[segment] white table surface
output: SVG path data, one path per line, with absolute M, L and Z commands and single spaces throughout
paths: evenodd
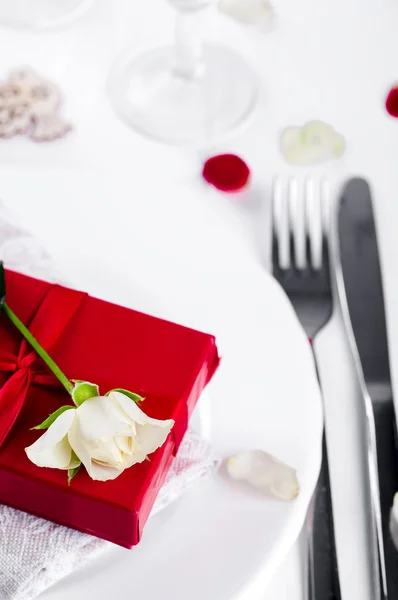
M 211 236 L 217 236 L 217 227 L 229 227 L 236 238 L 236 254 L 233 259 L 257 263 L 262 260 L 264 236 L 259 208 L 267 203 L 270 183 L 275 174 L 306 174 L 284 165 L 278 149 L 278 133 L 289 124 L 301 124 L 312 119 L 325 119 L 347 138 L 347 152 L 342 160 L 310 171 L 315 175 L 326 175 L 337 186 L 350 174 L 366 175 L 374 188 L 383 263 L 385 271 L 394 381 L 397 377 L 398 337 L 398 280 L 396 276 L 396 221 L 398 214 L 398 123 L 386 116 L 383 106 L 385 94 L 398 76 L 398 0 L 322 0 L 274 0 L 279 22 L 274 32 L 266 35 L 255 34 L 221 17 L 214 26 L 212 36 L 244 53 L 257 70 L 263 89 L 263 96 L 256 120 L 249 130 L 230 142 L 208 149 L 208 154 L 224 151 L 237 152 L 246 158 L 253 170 L 253 190 L 241 205 L 205 188 L 199 178 L 202 155 L 153 143 L 138 136 L 123 125 L 114 114 L 105 95 L 105 81 L 111 63 L 126 46 L 152 39 L 169 39 L 172 31 L 172 12 L 163 0 L 97 0 L 93 9 L 79 22 L 64 31 L 40 35 L 3 29 L 0 71 L 4 75 L 9 68 L 27 64 L 60 84 L 65 96 L 63 112 L 75 125 L 75 132 L 56 143 L 37 145 L 24 137 L 0 143 L 0 195 L 2 169 L 21 165 L 32 168 L 53 166 L 107 172 L 130 193 L 140 194 L 144 174 L 157 182 L 165 203 L 174 193 L 201 194 L 205 208 L 214 211 L 214 220 L 210 225 Z M 366 525 L 366 503 L 360 490 L 363 479 L 363 447 L 359 402 L 342 331 L 337 317 L 319 343 L 322 356 L 321 372 L 324 377 L 338 548 L 342 581 L 343 600 L 372 600 L 369 584 Z M 56 206 L 56 198 L 36 198 L 33 190 L 31 197 L 24 199 L 46 209 L 46 218 L 29 216 L 28 223 L 41 237 L 67 272 L 70 256 L 79 257 L 82 242 L 70 243 L 70 233 L 61 221 L 67 219 L 67 207 Z M 301 600 L 300 552 L 297 545 L 279 570 L 262 600 Z M 220 247 L 215 259 L 228 267 L 229 255 Z M 90 243 L 84 243 L 85 254 L 90 255 Z M 95 198 L 86 200 L 95 208 Z M 174 218 L 165 211 L 163 218 Z M 110 223 L 98 223 L 106 229 Z M 229 268 L 239 268 L 235 261 Z

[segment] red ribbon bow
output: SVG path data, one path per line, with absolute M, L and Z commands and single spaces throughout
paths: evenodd
M 31 383 L 46 386 L 59 386 L 60 384 L 53 374 L 43 369 L 44 363 L 38 359 L 36 352 L 23 339 L 17 357 L 5 349 L 0 348 L 0 371 L 10 372 L 12 375 L 0 390 L 0 447 L 6 439 L 23 407 Z M 36 338 L 46 351 L 50 352 L 66 330 L 72 318 L 88 294 L 68 289 L 54 284 L 48 291 L 40 305 L 29 326 L 30 333 Z M 2 320 L 6 318 L 5 314 L 1 316 Z

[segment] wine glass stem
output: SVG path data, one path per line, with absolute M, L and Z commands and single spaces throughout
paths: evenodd
M 186 79 L 194 79 L 201 76 L 204 72 L 203 49 L 203 7 L 196 10 L 178 10 L 176 19 L 175 38 L 175 74 Z

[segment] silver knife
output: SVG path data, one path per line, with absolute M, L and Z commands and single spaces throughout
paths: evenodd
M 341 196 L 338 211 L 338 235 L 339 239 L 336 266 L 337 286 L 345 324 L 363 397 L 367 423 L 369 483 L 373 516 L 372 523 L 372 533 L 374 545 L 374 588 L 375 600 L 381 599 L 398 600 L 398 554 L 394 547 L 389 527 L 390 513 L 394 494 L 398 489 L 398 469 L 395 419 L 392 392 L 382 279 L 370 188 L 364 179 L 351 179 L 346 185 Z

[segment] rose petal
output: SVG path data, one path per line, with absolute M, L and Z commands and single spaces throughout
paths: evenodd
M 25 449 L 28 458 L 37 466 L 64 469 L 72 469 L 76 467 L 81 463 L 72 456 L 72 449 L 68 439 L 68 434 L 76 415 L 76 410 L 71 409 L 61 414 L 41 437 L 32 445 Z
M 132 437 L 124 436 L 118 436 L 115 438 L 115 442 L 122 453 L 130 455 L 132 454 L 135 443 Z
M 92 456 L 80 431 L 80 425 L 77 418 L 73 423 L 68 435 L 69 442 L 75 453 L 81 461 L 92 479 L 102 481 L 112 480 L 119 476 L 123 470 L 96 462 L 92 460 Z
M 158 421 L 158 420 L 148 418 L 148 423 L 144 425 L 137 425 L 137 429 L 138 443 L 141 451 L 146 455 L 150 454 L 163 445 L 174 424 L 173 420 Z
M 124 469 L 120 470 L 113 467 L 109 467 L 108 465 L 104 465 L 100 464 L 95 461 L 92 461 L 90 467 L 89 474 L 92 479 L 98 481 L 108 481 L 113 480 L 120 476 Z
M 124 465 L 125 469 L 127 469 L 134 465 L 139 464 L 143 462 L 147 459 L 147 454 L 144 453 L 137 447 L 131 455 L 125 455 L 124 458 Z
M 296 472 L 294 469 L 283 463 L 271 455 L 261 450 L 254 450 L 228 459 L 227 464 L 227 471 L 232 478 L 245 480 L 254 486 L 269 492 L 277 498 L 288 502 L 293 500 L 299 495 L 299 485 Z
M 140 452 L 145 456 L 153 452 L 164 443 L 170 431 L 174 424 L 174 420 L 160 420 L 152 418 L 147 415 L 140 409 L 138 405 L 126 396 L 118 392 L 112 392 L 109 397 L 115 402 L 119 404 L 130 418 L 136 423 L 136 433 Z M 134 450 L 132 455 L 135 455 Z
M 393 86 L 389 92 L 385 103 L 386 109 L 389 115 L 395 118 L 398 118 L 398 86 Z
M 246 163 L 238 156 L 233 154 L 223 154 L 209 158 L 204 165 L 202 174 L 204 179 L 210 184 L 222 191 L 227 192 L 236 192 L 245 188 L 248 184 L 250 177 L 250 170 Z
M 91 459 L 100 463 L 105 463 L 118 469 L 123 468 L 123 457 L 122 452 L 116 442 L 115 438 L 111 437 L 106 438 L 99 438 L 94 446 L 91 451 Z
M 267 0 L 219 0 L 219 8 L 223 13 L 236 20 L 247 24 L 256 25 L 269 25 L 275 17 L 273 8 Z
M 291 164 L 296 164 L 300 160 L 303 149 L 303 144 L 301 132 L 299 128 L 295 127 L 291 127 L 284 130 L 281 135 L 280 144 L 282 153 L 286 161 Z
M 144 424 L 148 421 L 148 416 L 139 408 L 138 404 L 126 396 L 126 395 L 119 392 L 113 391 L 108 397 L 117 410 L 125 414 L 129 423 L 133 421 L 139 424 Z
M 79 423 L 81 434 L 87 441 L 93 440 L 94 441 L 102 437 L 114 436 L 132 432 L 129 426 L 129 420 L 112 400 L 112 394 L 108 397 L 95 397 L 87 400 L 79 406 L 76 412 L 76 417 Z M 134 403 L 127 398 L 128 402 Z
M 282 132 L 280 140 L 280 145 L 281 151 L 285 159 L 289 164 L 300 165 L 311 165 L 316 164 L 340 157 L 343 155 L 345 148 L 345 141 L 343 137 L 335 131 L 333 127 L 328 124 L 321 121 L 312 121 L 300 128 L 296 127 L 289 127 Z
M 76 455 L 77 455 L 85 467 L 87 472 L 91 466 L 91 456 L 85 443 L 80 430 L 80 425 L 76 419 L 72 425 L 68 433 L 68 439 L 71 446 Z

